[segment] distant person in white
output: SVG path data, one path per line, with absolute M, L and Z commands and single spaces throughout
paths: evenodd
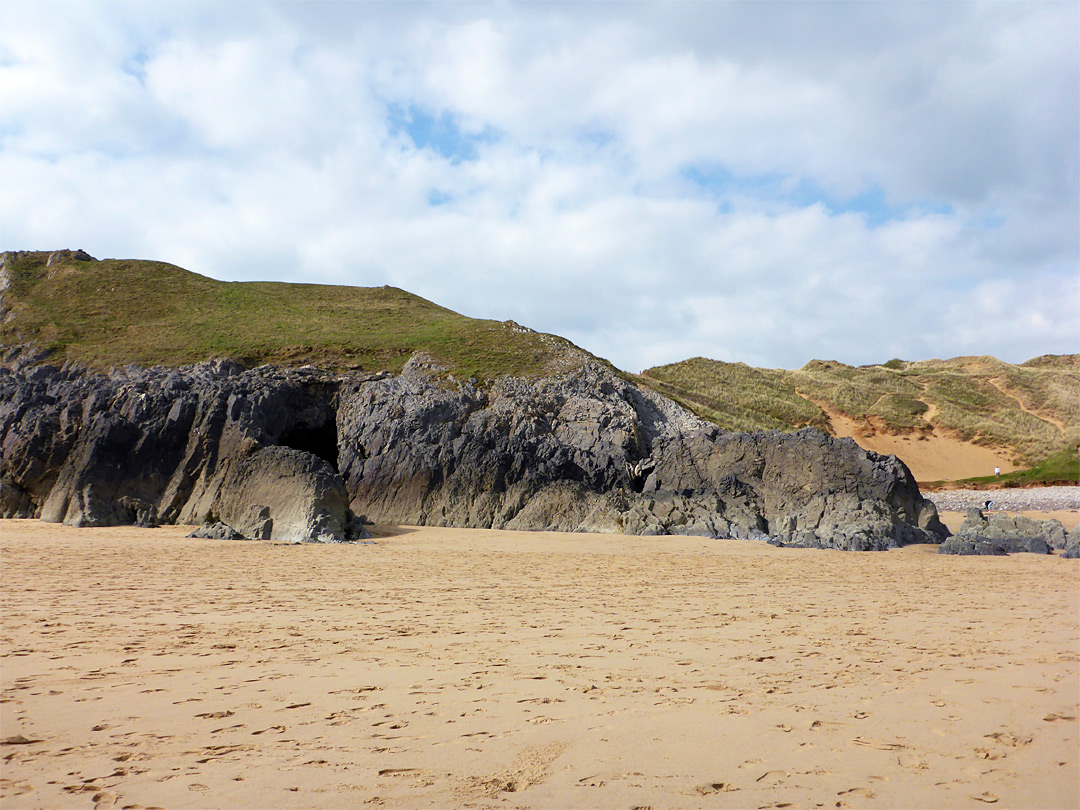
M 1000 477 L 1000 473 L 1001 473 L 1000 467 L 996 466 L 994 470 L 995 475 L 996 477 Z

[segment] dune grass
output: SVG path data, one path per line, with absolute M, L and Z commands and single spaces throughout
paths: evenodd
M 775 429 L 789 431 L 808 426 L 826 429 L 828 421 L 821 409 L 804 400 L 784 379 L 784 372 L 750 367 L 741 363 L 720 363 L 702 358 L 694 358 L 676 364 L 650 369 L 638 381 L 666 395 L 727 430 L 744 431 Z
M 862 422 L 868 430 L 900 434 L 938 431 L 981 445 L 1009 450 L 1018 462 L 1034 470 L 1032 482 L 1052 479 L 1080 482 L 1080 476 L 1071 462 L 1049 463 L 1080 443 L 1080 355 L 1039 357 L 1017 366 L 989 357 L 970 357 L 912 362 L 894 359 L 882 365 L 855 367 L 833 361 L 814 360 L 797 370 L 756 369 L 740 363 L 725 363 L 701 358 L 646 370 L 639 381 L 697 410 L 699 414 L 728 429 L 747 430 L 776 428 L 787 432 L 809 424 L 829 431 L 828 411 Z

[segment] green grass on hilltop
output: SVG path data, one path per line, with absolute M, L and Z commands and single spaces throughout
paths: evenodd
M 9 312 L 0 325 L 0 343 L 33 343 L 52 350 L 56 361 L 72 359 L 99 368 L 128 363 L 177 366 L 217 357 L 232 357 L 248 365 L 271 363 L 398 372 L 413 353 L 424 350 L 458 376 L 490 379 L 503 374 L 525 375 L 550 373 L 580 364 L 588 355 L 564 339 L 527 330 L 512 323 L 471 319 L 395 287 L 367 288 L 291 283 L 217 281 L 162 262 L 84 259 L 65 250 L 55 255 L 50 267 L 48 252 L 4 253 L 2 274 L 9 280 L 0 308 Z

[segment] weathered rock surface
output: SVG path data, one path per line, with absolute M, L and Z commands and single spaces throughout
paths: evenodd
M 850 440 L 833 440 L 817 432 L 728 434 L 653 393 L 641 390 L 596 363 L 557 378 L 527 380 L 507 378 L 482 391 L 469 384 L 438 384 L 418 359 L 397 377 L 360 385 L 343 384 L 338 395 L 339 467 L 352 498 L 351 505 L 377 522 L 394 520 L 419 524 L 769 538 L 784 544 L 859 549 L 886 548 L 913 542 L 938 542 L 947 535 L 932 504 L 922 499 L 908 471 L 897 459 L 864 452 Z
M 916 542 L 940 542 L 948 533 L 902 463 L 815 432 L 728 434 L 653 393 L 641 390 L 598 363 L 558 377 L 539 379 L 503 378 L 485 389 L 444 378 L 418 356 L 397 376 L 355 374 L 335 376 L 312 369 L 242 368 L 228 361 L 214 361 L 179 370 L 130 367 L 102 375 L 73 366 L 54 368 L 23 352 L 11 352 L 0 374 L 0 514 L 93 526 L 140 522 L 220 523 L 244 536 L 281 540 L 339 540 L 363 535 L 352 509 L 376 522 L 756 538 L 782 545 L 874 550 Z
M 975 555 L 1008 556 L 1009 552 L 1002 545 L 976 535 L 967 535 L 963 536 L 953 535 L 943 542 L 939 547 L 939 553 L 943 554 L 964 555 Z
M 301 370 L 286 373 L 268 369 L 248 373 L 232 362 L 212 361 L 183 370 L 124 368 L 102 376 L 73 366 L 21 365 L 17 361 L 0 371 L 0 517 L 32 517 L 79 526 L 94 525 L 222 522 L 246 536 L 287 541 L 344 539 L 349 525 L 348 497 L 336 470 L 336 429 L 330 401 L 335 386 L 321 375 Z
M 1066 558 L 1080 558 L 1080 524 L 1071 530 L 1067 536 L 1064 552 L 1062 556 Z
M 188 536 L 193 538 L 226 540 L 250 540 L 243 533 L 220 521 L 210 523 L 206 523 L 196 529 Z
M 972 508 L 967 510 L 965 520 L 958 531 L 939 547 L 939 553 L 952 554 L 1007 554 L 1023 552 L 1050 554 L 1053 548 L 1064 548 L 1066 544 L 1066 535 L 1063 525 L 1057 520 L 1038 521 L 1022 516 L 1013 516 L 997 513 L 986 514 L 980 509 Z

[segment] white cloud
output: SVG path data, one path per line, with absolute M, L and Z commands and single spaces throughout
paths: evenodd
M 0 235 L 0 249 L 83 247 L 96 255 L 158 258 L 222 278 L 396 284 L 471 315 L 514 320 L 563 335 L 631 370 L 696 355 L 774 366 L 800 365 L 815 355 L 851 362 L 989 352 L 1009 360 L 1080 349 L 1074 320 L 1080 293 L 1077 5 L 1048 3 L 831 5 L 827 4 L 161 4 L 23 3 L 0 4 Z

